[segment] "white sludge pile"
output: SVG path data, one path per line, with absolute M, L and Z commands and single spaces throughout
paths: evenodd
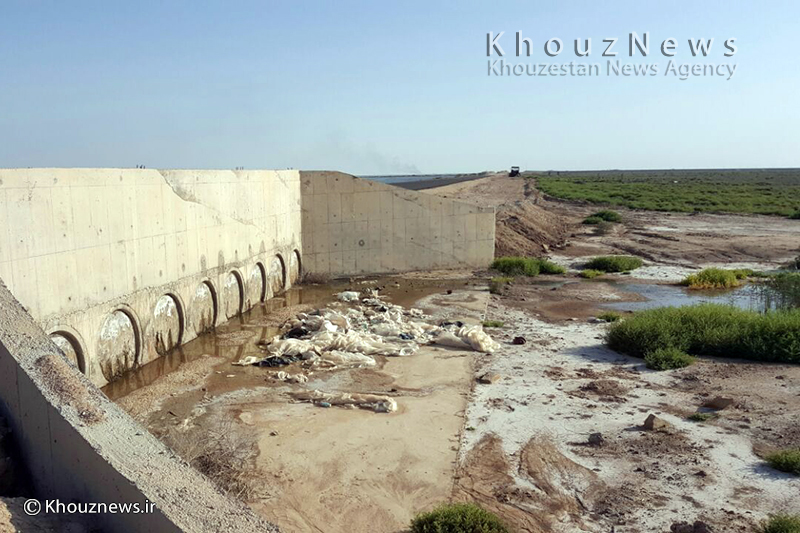
M 425 322 L 426 316 L 418 309 L 407 309 L 384 301 L 374 289 L 363 294 L 353 291 L 345 291 L 337 295 L 339 302 L 327 308 L 308 313 L 301 313 L 284 324 L 280 334 L 260 346 L 267 352 L 264 358 L 249 356 L 233 364 L 278 367 L 300 361 L 303 367 L 310 369 L 331 369 L 371 367 L 377 364 L 373 356 L 401 357 L 414 355 L 422 345 L 440 345 L 492 353 L 499 345 L 484 332 L 481 325 L 466 325 L 459 322 L 447 322 L 437 325 Z M 333 405 L 356 406 L 381 412 L 390 412 L 397 409 L 394 399 L 385 396 L 346 394 L 333 394 L 316 391 L 292 393 L 293 398 L 327 407 Z M 274 376 L 279 380 L 294 383 L 304 383 L 307 379 L 304 375 L 279 372 Z

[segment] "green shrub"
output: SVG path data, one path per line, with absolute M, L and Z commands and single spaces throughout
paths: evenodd
M 800 533 L 800 515 L 779 514 L 770 517 L 767 521 L 763 522 L 759 529 L 759 533 Z
M 599 270 L 605 272 L 624 272 L 633 270 L 642 266 L 643 263 L 641 259 L 633 256 L 600 256 L 592 259 L 587 263 L 586 268 L 590 269 Z
M 708 304 L 683 307 L 667 307 L 640 311 L 612 325 L 607 333 L 607 343 L 611 349 L 637 357 L 642 357 L 661 348 L 675 348 L 688 354 L 737 358 L 788 363 L 800 363 L 800 309 L 763 313 L 739 309 L 728 305 Z
M 767 455 L 765 459 L 769 463 L 771 467 L 784 472 L 800 475 L 800 448 L 795 448 L 778 451 Z
M 716 413 L 702 412 L 696 412 L 686 418 L 692 421 L 699 422 L 703 422 L 712 419 L 716 417 Z
M 552 262 L 546 259 L 537 259 L 539 266 L 539 270 L 541 274 L 562 274 L 566 273 L 566 268 L 562 266 Z
M 495 320 L 485 320 L 482 324 L 484 328 L 499 328 L 504 326 L 504 322 Z
M 605 312 L 598 315 L 597 318 L 606 322 L 616 322 L 622 319 L 622 315 L 618 313 L 614 312 Z
M 740 285 L 740 278 L 736 271 L 717 268 L 707 268 L 698 273 L 687 276 L 682 282 L 682 284 L 692 289 L 705 289 L 732 288 Z
M 516 275 L 535 276 L 539 274 L 562 274 L 566 272 L 566 268 L 543 258 L 515 257 L 501 257 L 493 261 L 490 268 L 501 272 L 508 275 Z
M 490 293 L 495 294 L 500 294 L 502 286 L 509 284 L 514 281 L 514 277 L 494 277 L 490 280 L 489 289 Z
M 599 270 L 589 269 L 584 269 L 579 274 L 582 278 L 591 279 L 601 276 L 605 274 L 605 272 Z
M 585 218 L 582 223 L 586 225 L 595 225 L 600 223 L 603 222 L 603 219 L 599 217 L 595 216 L 590 216 L 586 218 Z
M 417 515 L 412 521 L 410 528 L 411 533 L 509 533 L 509 531 L 497 516 L 472 504 L 449 504 L 440 507 L 430 512 Z
M 522 275 L 529 276 L 535 276 L 539 274 L 539 262 L 532 258 L 518 257 L 502 257 L 494 260 L 491 265 L 491 269 L 497 270 L 507 275 L 512 276 Z
M 618 223 L 622 221 L 622 216 L 618 212 L 611 210 L 602 210 L 590 216 L 599 218 L 607 222 Z
M 800 220 L 800 210 L 797 211 L 789 216 L 790 219 L 796 220 Z
M 689 366 L 695 362 L 695 358 L 679 349 L 674 347 L 659 348 L 646 354 L 644 358 L 648 368 L 655 370 L 662 370 L 677 369 Z

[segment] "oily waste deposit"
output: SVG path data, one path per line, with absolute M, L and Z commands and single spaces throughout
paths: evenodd
M 248 356 L 232 364 L 242 366 L 280 367 L 298 362 L 301 369 L 308 372 L 350 368 L 373 368 L 377 363 L 373 356 L 404 357 L 414 355 L 422 345 L 436 345 L 491 353 L 499 346 L 478 324 L 469 325 L 459 321 L 445 321 L 435 324 L 425 321 L 431 319 L 418 309 L 408 309 L 389 303 L 381 297 L 376 289 L 367 289 L 363 292 L 345 291 L 336 295 L 339 301 L 324 309 L 299 314 L 284 324 L 279 333 L 270 340 L 258 345 L 266 352 L 263 357 Z M 393 398 L 381 395 L 348 393 L 328 393 L 317 390 L 289 392 L 293 399 L 312 403 L 324 407 L 338 406 L 363 408 L 379 412 L 395 412 L 398 406 Z M 278 371 L 272 377 L 291 383 L 307 383 L 308 373 Z

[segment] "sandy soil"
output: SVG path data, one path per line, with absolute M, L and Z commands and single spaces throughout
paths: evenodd
M 477 502 L 501 515 L 517 532 L 629 532 L 671 531 L 674 524 L 701 522 L 716 532 L 749 532 L 771 512 L 800 512 L 800 480 L 768 468 L 761 458 L 769 450 L 800 445 L 800 367 L 762 364 L 743 361 L 704 360 L 685 370 L 658 373 L 647 370 L 642 361 L 617 354 L 603 347 L 604 326 L 593 319 L 607 302 L 640 300 L 641 296 L 623 291 L 619 283 L 675 283 L 698 269 L 713 266 L 767 270 L 776 268 L 800 253 L 800 222 L 760 216 L 670 214 L 619 209 L 625 220 L 604 236 L 580 222 L 598 207 L 541 199 L 529 181 L 503 178 L 458 184 L 437 189 L 440 194 L 498 208 L 498 254 L 546 256 L 569 269 L 567 275 L 516 281 L 492 298 L 487 318 L 506 323 L 499 333 L 504 345 L 496 354 L 479 356 L 475 375 L 496 374 L 502 378 L 493 384 L 476 384 L 467 414 L 466 431 L 462 440 L 454 499 Z M 643 257 L 645 266 L 627 275 L 611 275 L 594 282 L 579 282 L 574 275 L 592 255 L 625 253 Z M 686 420 L 709 400 L 718 396 L 732 399 L 734 403 L 703 424 Z M 663 431 L 647 431 L 641 426 L 650 413 L 669 423 Z M 526 210 L 532 213 L 522 223 L 501 214 Z M 510 344 L 517 335 L 528 340 L 523 346 Z M 532 241 L 526 246 L 517 245 L 520 237 Z M 564 233 L 564 243 L 553 238 Z
M 232 432 L 254 438 L 258 451 L 251 473 L 257 497 L 250 502 L 251 508 L 286 531 L 360 532 L 401 531 L 416 513 L 451 498 L 459 444 L 473 373 L 474 352 L 435 346 L 425 347 L 411 357 L 377 357 L 377 368 L 308 373 L 309 383 L 292 385 L 273 379 L 276 369 L 230 366 L 230 360 L 248 351 L 261 336 L 249 334 L 248 324 L 227 324 L 207 340 L 196 344 L 219 354 L 194 356 L 170 372 L 120 398 L 117 402 L 146 425 L 153 434 L 197 443 L 209 429 L 233 419 Z M 432 321 L 455 319 L 473 323 L 482 320 L 488 296 L 485 286 L 473 288 L 473 282 L 461 280 L 430 281 L 422 274 L 415 279 L 351 280 L 352 287 L 384 286 L 394 302 L 423 309 Z M 336 407 L 326 408 L 291 401 L 289 392 L 314 389 L 329 392 L 371 393 L 391 396 L 398 404 L 398 411 L 390 414 Z M 303 371 L 298 363 L 280 369 L 291 373 Z M 271 314 L 253 318 L 258 325 L 273 319 Z M 194 352 L 191 342 L 183 350 Z
M 769 512 L 800 511 L 800 483 L 797 478 L 768 468 L 756 453 L 773 446 L 800 446 L 796 413 L 800 411 L 800 367 L 708 360 L 683 370 L 659 373 L 646 370 L 642 361 L 617 354 L 601 345 L 605 325 L 571 321 L 543 322 L 527 311 L 506 306 L 500 297 L 493 297 L 487 317 L 504 321 L 502 349 L 494 355 L 480 357 L 476 373 L 493 372 L 504 377 L 498 383 L 476 386 L 467 414 L 467 428 L 462 444 L 456 496 L 494 509 L 520 531 L 600 531 L 635 532 L 669 531 L 672 523 L 702 521 L 720 531 L 749 531 Z M 715 396 L 731 397 L 735 404 L 719 412 L 715 420 L 699 424 L 685 418 Z M 672 425 L 665 431 L 645 431 L 641 426 L 651 412 Z M 520 347 L 510 344 L 511 338 L 522 335 L 528 342 Z M 589 438 L 594 433 L 602 434 L 602 444 L 590 445 Z

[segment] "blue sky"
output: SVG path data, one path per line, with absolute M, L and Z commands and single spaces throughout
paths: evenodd
M 91 166 L 170 168 L 278 168 L 335 169 L 358 174 L 465 172 L 504 168 L 514 164 L 533 169 L 683 168 L 714 167 L 800 167 L 800 63 L 798 56 L 800 5 L 792 1 L 695 1 L 447 2 L 54 2 L 31 1 L 0 2 L 0 167 Z M 600 54 L 604 37 L 619 37 L 622 51 L 629 32 L 650 32 L 652 54 L 642 61 L 660 64 L 660 75 L 646 78 L 487 77 L 486 33 L 504 31 L 505 60 L 544 63 L 579 61 L 571 51 L 574 38 L 593 38 L 593 55 L 583 61 L 606 64 Z M 683 81 L 662 75 L 668 61 L 657 50 L 668 36 L 679 40 L 676 62 L 737 63 L 733 80 L 700 78 Z M 691 58 L 686 38 L 716 38 L 710 57 L 701 61 Z M 513 57 L 513 32 L 532 38 L 536 50 L 530 59 Z M 547 58 L 539 47 L 552 36 L 563 40 L 566 50 L 556 58 Z M 735 37 L 739 53 L 724 59 L 722 42 Z

